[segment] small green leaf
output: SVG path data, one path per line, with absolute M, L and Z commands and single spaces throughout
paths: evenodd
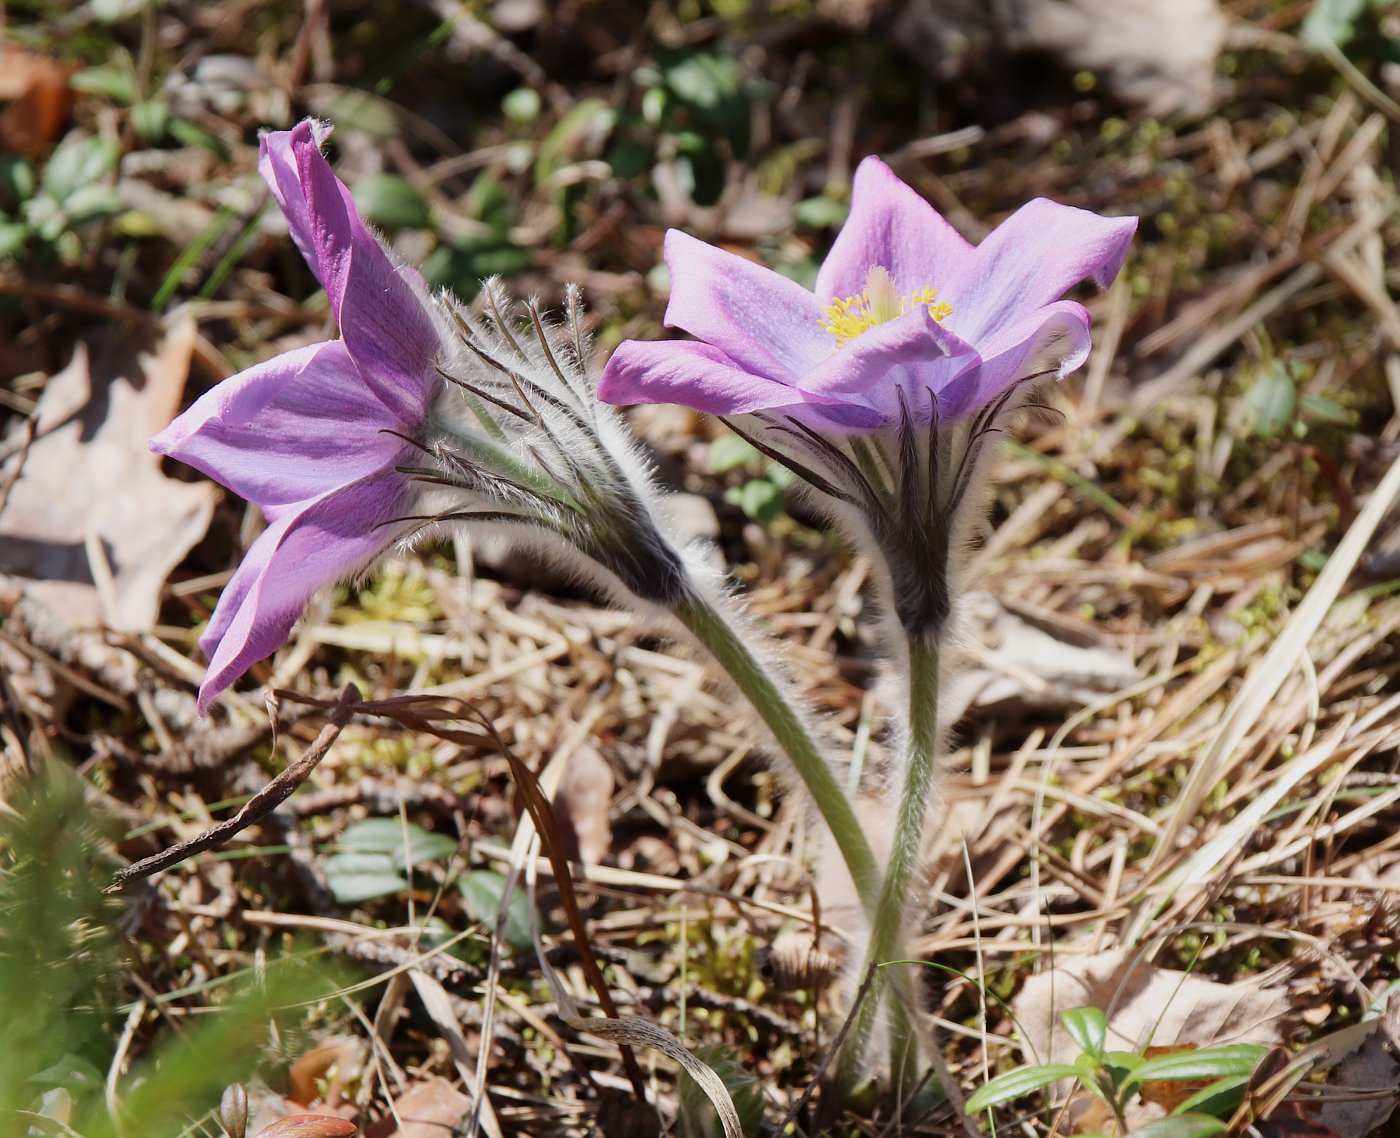
M 1243 1099 L 1244 1091 L 1252 1073 L 1231 1076 L 1217 1080 L 1194 1094 L 1172 1111 L 1172 1114 L 1200 1113 L 1218 1117 L 1227 1117 L 1233 1113 Z
M 1145 1061 L 1141 1055 L 1133 1052 L 1113 1050 L 1105 1053 L 1101 1060 L 1103 1068 L 1108 1074 L 1114 1088 L 1121 1088 L 1127 1077 Z
M 399 136 L 399 121 L 396 109 L 384 99 L 363 90 L 345 89 L 332 102 L 324 116 L 339 126 L 364 132 L 374 138 L 383 140 Z
M 78 1092 L 89 1092 L 101 1089 L 104 1083 L 103 1073 L 85 1059 L 70 1053 L 65 1053 L 57 1062 L 45 1069 L 31 1075 L 28 1081 L 47 1087 L 61 1086 Z
M 1303 396 L 1300 401 L 1302 409 L 1309 419 L 1326 424 L 1344 426 L 1355 424 L 1357 418 L 1356 414 L 1328 396 L 1318 393 L 1310 393 Z
M 94 16 L 99 20 L 106 23 L 114 23 L 137 13 L 152 0 L 91 0 L 90 8 Z
M 27 160 L 18 155 L 0 154 L 0 207 L 12 209 L 33 196 L 36 186 L 33 168 Z
M 1107 1029 L 1106 1018 L 1101 1010 L 1091 1007 L 1068 1009 L 1061 1014 L 1062 1022 L 1071 1038 L 1082 1051 L 1098 1060 L 1103 1060 Z
M 361 179 L 353 188 L 353 197 L 362 214 L 373 223 L 387 229 L 427 229 L 432 226 L 428 204 L 420 192 L 405 178 L 396 174 L 386 173 Z
M 73 229 L 86 223 L 114 215 L 121 207 L 121 197 L 115 188 L 104 183 L 81 187 L 69 196 L 64 203 L 64 210 L 68 217 L 68 228 Z
M 53 153 L 41 179 L 41 189 L 61 203 L 78 190 L 89 187 L 115 172 L 119 156 L 119 145 L 113 140 L 70 133 Z
M 468 873 L 459 880 L 458 884 L 464 903 L 475 920 L 493 924 L 499 915 L 506 884 L 504 876 L 491 870 L 479 869 Z M 508 906 L 505 933 L 506 942 L 514 949 L 525 950 L 532 946 L 528 900 L 522 890 L 514 889 Z
M 78 71 L 69 78 L 69 85 L 75 91 L 104 97 L 115 103 L 127 105 L 135 101 L 138 91 L 135 73 L 132 67 L 107 64 Z
M 1290 369 L 1281 361 L 1275 360 L 1254 380 L 1244 394 L 1243 401 L 1247 421 L 1255 435 L 1262 438 L 1272 438 L 1280 434 L 1293 418 L 1297 402 L 1296 381 Z
M 1157 1119 L 1131 1132 L 1129 1138 L 1210 1138 L 1226 1129 L 1225 1123 L 1218 1119 L 1204 1114 L 1173 1115 Z
M 539 184 L 581 154 L 593 139 L 602 139 L 611 129 L 617 116 L 603 99 L 585 98 L 569 110 L 550 131 L 540 144 L 536 159 L 534 175 L 535 185 Z
M 502 101 L 502 109 L 507 118 L 517 125 L 525 125 L 534 121 L 540 114 L 542 102 L 539 92 L 532 88 L 522 87 L 509 92 Z
M 1310 572 L 1319 573 L 1325 568 L 1329 559 L 1327 554 L 1319 549 L 1309 549 L 1301 552 L 1296 559 L 1299 565 Z
M 1345 46 L 1353 37 L 1356 25 L 1368 4 L 1368 0 L 1314 0 L 1300 28 L 1300 39 L 1309 50 L 1317 51 L 1328 45 Z
M 396 871 L 402 871 L 405 867 L 448 858 L 458 849 L 458 840 L 448 835 L 428 831 L 419 826 L 392 818 L 371 818 L 354 824 L 345 830 L 337 844 L 340 850 L 355 853 L 371 853 L 388 855 Z
M 968 1097 L 965 1106 L 967 1113 L 976 1113 L 993 1106 L 1016 1099 L 1065 1078 L 1077 1078 L 1081 1072 L 1074 1065 L 1062 1063 L 1047 1063 L 1019 1068 L 991 1080 Z
M 27 226 L 22 223 L 14 222 L 0 222 L 0 260 L 16 257 L 22 252 L 29 230 Z
M 741 61 L 732 55 L 715 55 L 703 52 L 696 52 L 685 56 L 664 69 L 664 82 L 674 95 L 693 109 L 715 114 L 743 97 L 743 74 Z
M 140 138 L 149 144 L 159 143 L 166 135 L 171 116 L 169 106 L 161 100 L 145 100 L 134 105 L 131 112 L 133 126 Z
M 849 213 L 849 202 L 841 201 L 825 196 L 818 196 L 803 200 L 793 207 L 793 218 L 797 224 L 810 229 L 825 229 L 837 227 L 845 221 Z
M 641 106 L 643 119 L 648 125 L 659 126 L 663 119 L 668 98 L 667 92 L 663 88 L 653 87 L 644 93 Z
M 409 882 L 396 870 L 393 858 L 385 853 L 351 853 L 337 853 L 327 858 L 323 866 L 327 881 L 337 900 L 343 904 L 355 904 L 382 896 L 397 894 L 407 888 Z
M 736 488 L 730 487 L 725 493 L 725 500 L 736 505 L 752 520 L 762 525 L 767 525 L 781 515 L 784 505 L 785 495 L 782 489 L 767 479 L 753 479 Z
M 785 491 L 797 485 L 800 480 L 799 476 L 788 468 L 770 459 L 765 465 L 765 477 L 777 487 Z
M 715 439 L 709 447 L 709 458 L 712 470 L 718 474 L 754 463 L 761 457 L 759 451 L 746 440 L 737 435 L 729 434 Z
M 183 119 L 173 118 L 168 125 L 168 134 L 177 142 L 184 146 L 203 148 L 226 162 L 230 156 L 229 148 L 215 134 L 198 125 Z
M 1134 1086 L 1149 1080 L 1163 1081 L 1201 1079 L 1220 1079 L 1228 1076 L 1251 1073 L 1267 1049 L 1259 1045 L 1237 1044 L 1190 1051 L 1176 1052 L 1147 1060 L 1138 1067 L 1125 1082 L 1125 1086 Z

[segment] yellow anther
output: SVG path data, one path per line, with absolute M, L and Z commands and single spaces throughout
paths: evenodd
M 937 300 L 937 289 L 926 286 L 903 297 L 898 296 L 888 271 L 879 265 L 868 269 L 865 289 L 855 296 L 836 298 L 826 307 L 824 316 L 818 323 L 836 338 L 836 348 L 841 348 L 869 329 L 908 313 L 918 306 L 925 306 L 931 318 L 940 323 L 953 313 L 952 304 Z

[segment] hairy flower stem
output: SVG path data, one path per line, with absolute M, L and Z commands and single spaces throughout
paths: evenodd
M 921 852 L 928 802 L 937 760 L 939 677 L 939 650 L 936 636 L 911 634 L 908 639 L 908 722 L 904 761 L 904 781 L 900 790 L 890 860 L 876 910 L 867 953 L 866 966 L 905 959 L 904 943 L 910 886 Z M 909 1018 L 908 999 L 914 988 L 907 964 L 880 971 L 891 972 L 891 1075 L 896 1084 L 911 1089 L 917 1076 L 918 1049 Z M 852 1086 L 868 1063 L 868 1048 L 884 994 L 884 985 L 878 982 L 859 1011 L 841 1058 L 842 1084 Z
M 880 872 L 864 832 L 852 808 L 851 801 L 812 738 L 797 710 L 781 691 L 770 672 L 748 646 L 733 625 L 702 597 L 687 593 L 672 609 L 673 614 L 717 661 L 755 709 L 793 765 L 825 821 L 842 856 L 868 917 L 875 915 L 880 901 Z

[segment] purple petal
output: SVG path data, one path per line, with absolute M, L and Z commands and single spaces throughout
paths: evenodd
M 939 295 L 954 306 L 948 322 L 963 339 L 978 345 L 997 330 L 1056 300 L 1081 281 L 1092 277 L 1101 287 L 1110 283 L 1119 271 L 1138 223 L 1135 218 L 1112 218 L 1038 198 L 1015 212 L 980 244 L 956 281 L 949 281 Z
M 817 276 L 816 295 L 823 302 L 855 295 L 865 289 L 868 270 L 876 265 L 886 269 L 901 296 L 929 286 L 943 290 L 947 283 L 959 276 L 972 254 L 972 247 L 947 223 L 929 203 L 903 182 L 880 160 L 871 156 L 861 163 L 854 178 L 851 214 L 837 237 Z
M 1054 368 L 1055 378 L 1060 378 L 1082 366 L 1091 348 L 1089 312 L 1081 305 L 1071 301 L 1062 301 L 1044 307 L 1004 332 L 984 347 L 982 366 L 968 370 L 939 393 L 940 413 L 948 417 L 967 415 L 995 400 L 1018 383 L 1047 368 Z
M 664 257 L 671 273 L 671 292 L 665 319 L 668 326 L 681 328 L 699 339 L 722 347 L 729 359 L 741 369 L 761 378 L 792 384 L 813 365 L 832 352 L 832 338 L 820 325 L 824 307 L 813 295 L 792 280 L 748 260 L 709 245 L 673 229 L 666 234 Z
M 791 386 L 753 374 L 736 365 L 724 352 L 707 344 L 678 341 L 624 341 L 612 355 L 600 380 L 598 394 L 603 401 L 619 405 L 671 402 L 716 415 L 727 415 L 802 404 L 803 396 Z
M 323 586 L 356 575 L 381 556 L 408 527 L 408 523 L 384 525 L 402 513 L 409 491 L 406 478 L 390 471 L 307 502 L 302 509 L 284 512 L 254 543 L 223 593 L 199 645 L 211 661 L 197 700 L 201 713 L 254 663 L 269 655 L 283 644 L 309 599 Z
M 416 421 L 424 413 L 428 377 L 440 346 L 436 327 L 413 283 L 399 275 L 382 246 L 361 221 L 347 187 L 336 178 L 318 147 L 306 142 L 294 145 L 301 184 L 304 190 L 321 277 L 345 343 L 382 400 L 406 421 Z
M 932 365 L 946 364 L 950 376 L 977 354 L 976 350 L 934 320 L 923 305 L 902 316 L 864 331 L 807 374 L 801 381 L 802 391 L 826 403 L 842 397 L 874 406 L 894 403 L 892 377 L 899 370 L 912 367 L 926 373 Z
M 420 421 L 426 405 L 426 392 L 439 343 L 436 327 L 415 288 L 398 274 L 385 251 L 360 220 L 347 188 L 335 177 L 318 146 L 326 132 L 305 121 L 292 131 L 264 136 L 262 169 L 288 218 L 294 238 L 324 286 L 344 340 L 376 395 L 404 422 Z
M 406 447 L 402 440 L 385 433 L 384 428 L 404 430 L 367 386 L 343 342 L 333 341 L 283 353 L 217 385 L 149 442 L 152 451 L 179 459 L 225 485 L 249 501 L 272 507 L 304 501 L 393 465 Z
M 302 255 L 324 286 L 314 242 L 305 194 L 301 186 L 295 147 L 310 145 L 318 150 L 331 130 L 327 124 L 308 119 L 299 123 L 290 131 L 265 132 L 260 138 L 259 172 L 270 188 L 287 221 L 291 236 Z

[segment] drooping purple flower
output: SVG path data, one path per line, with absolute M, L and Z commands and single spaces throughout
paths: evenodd
M 307 120 L 290 130 L 263 135 L 259 168 L 286 216 L 294 240 L 325 289 L 342 338 L 283 353 L 219 384 L 149 442 L 153 451 L 184 461 L 263 509 L 270 524 L 254 543 L 223 593 L 199 645 L 211 662 L 198 696 L 201 712 L 254 663 L 281 647 L 309 598 L 323 586 L 361 573 L 414 525 L 403 517 L 418 492 L 412 479 L 398 469 L 415 460 L 418 451 L 401 437 L 421 435 L 433 389 L 441 384 L 434 366 L 442 349 L 442 333 L 421 280 L 410 270 L 397 268 L 357 214 L 347 188 L 334 176 L 319 147 L 329 129 Z
M 819 272 L 814 293 L 771 270 L 675 231 L 668 233 L 664 250 L 672 281 L 665 323 L 690 333 L 700 342 L 624 342 L 613 355 L 600 382 L 600 397 L 615 404 L 673 402 L 720 415 L 760 412 L 783 413 L 820 430 L 834 426 L 858 430 L 897 423 L 907 407 L 917 419 L 964 417 L 993 402 L 1050 358 L 1061 377 L 1082 365 L 1089 351 L 1089 314 L 1081 304 L 1059 298 L 1087 277 L 1105 286 L 1117 275 L 1137 224 L 1134 218 L 1110 218 L 1038 198 L 1020 209 L 975 247 L 966 242 L 929 204 L 872 156 L 856 172 L 850 216 Z

